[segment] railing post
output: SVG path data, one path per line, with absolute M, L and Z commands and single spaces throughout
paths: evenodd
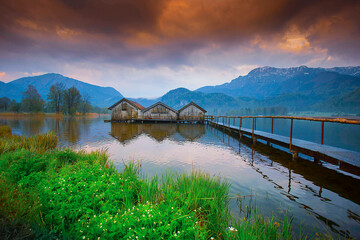
M 290 134 L 290 152 L 292 149 L 292 142 L 293 128 L 293 120 L 291 117 L 291 121 Z
M 274 118 L 272 116 L 272 121 L 271 132 L 273 135 L 273 130 L 274 122 Z
M 256 130 L 256 124 L 257 118 L 255 116 L 255 120 L 253 121 L 255 121 L 255 125 L 254 130 Z
M 324 142 L 324 121 L 322 121 L 321 132 L 321 144 L 325 143 Z
M 230 129 L 230 125 L 231 117 L 228 118 L 228 124 Z
M 242 137 L 241 129 L 242 125 L 242 119 L 240 116 L 239 120 L 240 118 L 239 123 L 239 133 L 241 139 Z
M 251 119 L 253 120 L 252 125 L 252 139 L 254 139 L 254 117 Z

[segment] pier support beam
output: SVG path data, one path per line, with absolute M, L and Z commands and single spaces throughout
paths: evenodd
M 318 158 L 314 157 L 314 163 L 319 164 L 321 164 L 321 162 Z

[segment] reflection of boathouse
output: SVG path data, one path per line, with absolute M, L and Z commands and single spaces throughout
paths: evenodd
M 111 106 L 108 110 L 112 110 L 111 121 L 126 121 L 131 120 L 140 122 L 145 121 L 163 121 L 176 122 L 189 121 L 196 122 L 203 121 L 205 116 L 206 110 L 205 110 L 193 102 L 191 102 L 179 110 L 178 111 L 172 108 L 161 102 L 156 103 L 149 107 L 145 108 L 139 104 L 133 101 L 123 98 L 123 99 Z
M 120 123 L 111 123 L 111 136 L 115 138 L 124 144 L 134 139 L 143 134 L 149 136 L 159 142 L 161 142 L 165 139 L 175 139 L 178 141 L 186 140 L 184 141 L 193 141 L 201 137 L 205 134 L 205 126 L 201 124 L 172 124 L 168 123 L 160 124 L 148 124 L 150 123 L 142 124 L 130 124 L 124 123 L 118 122 Z

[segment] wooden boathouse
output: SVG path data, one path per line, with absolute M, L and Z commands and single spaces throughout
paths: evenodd
M 119 101 L 107 109 L 112 110 L 111 117 L 111 121 L 116 122 L 128 121 L 137 122 L 147 122 L 151 121 L 162 122 L 203 122 L 205 117 L 206 110 L 201 107 L 195 103 L 191 102 L 183 107 L 179 110 L 174 109 L 167 105 L 161 102 L 158 102 L 146 108 L 135 102 L 124 98 Z
M 148 119 L 171 120 L 177 120 L 178 118 L 178 111 L 172 108 L 161 102 L 158 102 L 142 110 L 142 118 L 144 119 Z
M 142 116 L 142 112 L 145 108 L 139 104 L 133 101 L 124 98 L 119 101 L 108 108 L 108 109 L 112 111 L 111 115 L 111 119 L 112 121 L 121 120 L 127 120 L 141 118 Z
M 190 103 L 186 105 L 182 108 L 179 111 L 179 119 L 182 120 L 203 120 L 206 112 L 208 112 L 193 102 L 190 102 Z

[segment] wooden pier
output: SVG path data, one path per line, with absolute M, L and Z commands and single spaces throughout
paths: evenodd
M 274 117 L 268 116 L 247 116 L 243 117 L 225 116 L 206 116 L 205 120 L 207 124 L 211 125 L 219 129 L 230 133 L 239 135 L 239 137 L 245 136 L 252 139 L 255 144 L 258 139 L 265 141 L 268 145 L 273 144 L 289 149 L 292 154 L 294 159 L 298 158 L 298 154 L 300 153 L 314 158 L 314 161 L 322 160 L 338 166 L 342 169 L 356 174 L 360 174 L 360 153 L 332 146 L 324 145 L 324 122 L 333 122 L 345 124 L 353 124 L 360 125 L 360 121 L 358 120 L 324 118 L 313 118 L 278 116 Z M 321 144 L 293 138 L 293 120 L 317 121 L 321 121 Z M 278 118 L 291 120 L 290 129 L 290 137 L 278 135 L 273 133 L 274 119 Z M 271 118 L 272 120 L 271 133 L 262 131 L 256 130 L 256 118 Z M 242 120 L 245 118 L 252 118 L 252 129 L 242 127 Z M 235 127 L 235 119 L 239 119 L 239 125 Z M 233 124 L 230 123 L 232 119 Z

